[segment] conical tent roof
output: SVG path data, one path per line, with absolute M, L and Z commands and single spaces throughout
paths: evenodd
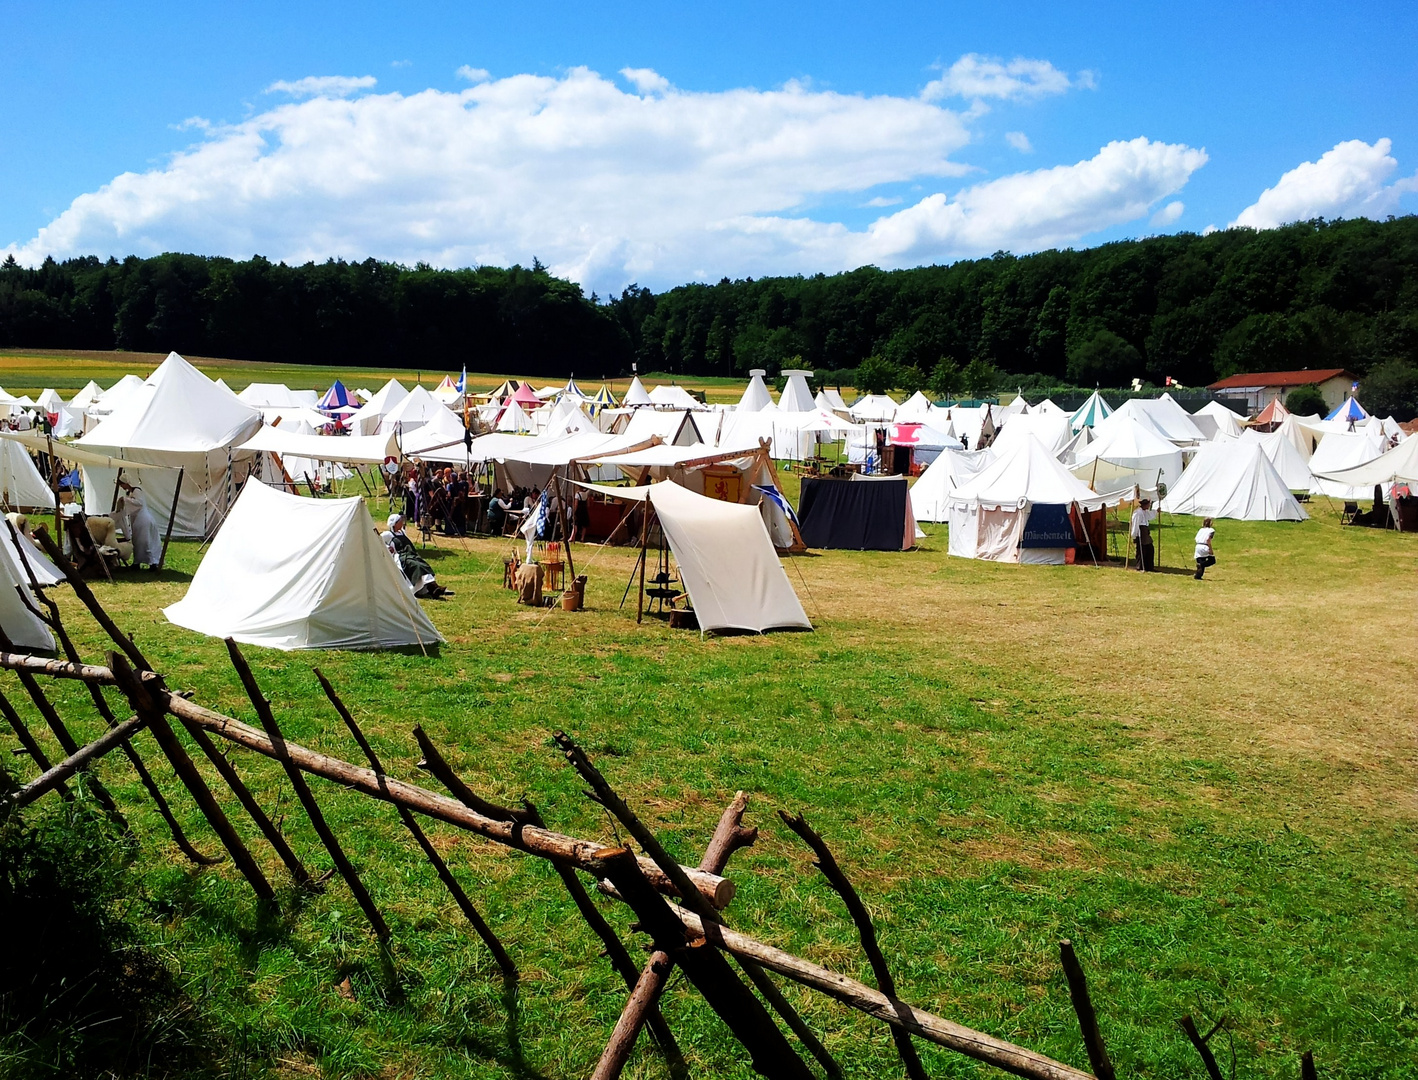
M 413 456 L 425 450 L 448 447 L 463 441 L 466 433 L 463 423 L 456 414 L 446 408 L 441 408 L 440 412 L 436 413 L 401 441 L 403 453 L 408 456 Z
M 319 409 L 327 410 L 350 406 L 354 404 L 348 391 L 342 382 L 337 379 L 321 398 L 318 404 Z
M 1284 406 L 1280 398 L 1276 397 L 1263 409 L 1256 416 L 1252 422 L 1257 425 L 1264 425 L 1277 423 L 1292 413 Z
M 1051 415 L 1066 415 L 1064 410 L 1050 399 L 1046 397 L 1044 400 L 1033 406 L 1029 409 L 1031 414 Z
M 773 401 L 764 381 L 765 370 L 756 369 L 750 372 L 750 380 L 735 410 L 742 413 L 757 412 L 773 405 Z
M 382 417 L 375 433 L 381 434 L 396 430 L 407 432 L 411 431 L 433 419 L 440 412 L 447 413 L 451 411 L 433 396 L 431 392 L 421 386 L 417 386 Z
M 1069 443 L 1072 434 L 1067 416 L 1061 412 L 1053 414 L 1031 412 L 1007 417 L 991 445 L 1002 451 L 1011 447 L 1027 435 L 1033 435 L 1052 453 L 1056 455 Z
M 1183 474 L 1183 456 L 1176 444 L 1159 436 L 1151 429 L 1130 416 L 1125 416 L 1104 426 L 1093 441 L 1079 451 L 1075 459 L 1076 468 L 1096 459 L 1137 471 L 1161 471 L 1161 481 L 1169 485 L 1175 485 Z
M 1200 442 L 1205 440 L 1205 435 L 1196 425 L 1190 415 L 1165 393 L 1160 399 L 1133 398 L 1123 403 L 1113 415 L 1133 415 L 1151 422 L 1165 438 L 1178 443 Z
M 1344 403 L 1325 417 L 1326 420 L 1360 421 L 1367 419 L 1369 415 L 1352 395 L 1346 399 Z
M 1104 501 L 1083 482 L 1074 477 L 1034 435 L 1028 434 L 1008 452 L 992 454 L 994 460 L 969 481 L 946 497 L 950 503 L 977 503 L 989 507 L 1015 508 L 1027 503 L 1058 504 L 1081 504 L 1096 508 Z
M 587 396 L 576 383 L 573 377 L 569 377 L 567 382 L 560 392 L 563 395 L 584 400 Z
M 635 376 L 622 399 L 622 405 L 629 407 L 652 405 L 654 402 L 637 376 Z
M 1202 443 L 1193 460 L 1162 501 L 1161 510 L 1173 513 L 1257 521 L 1266 520 L 1306 521 L 1308 516 L 1256 442 L 1249 439 Z
M 80 446 L 176 453 L 199 453 L 230 447 L 250 437 L 261 426 L 261 413 L 214 383 L 176 353 L 171 353 L 146 382 L 148 393 L 133 393 L 91 432 L 75 442 Z
M 1070 416 L 1070 423 L 1073 430 L 1077 431 L 1084 427 L 1094 427 L 1112 414 L 1113 410 L 1096 389 L 1085 402 Z
M 95 381 L 91 380 L 70 399 L 69 405 L 74 408 L 86 408 L 102 396 L 103 390 Z
M 350 423 L 354 431 L 359 434 L 372 434 L 377 432 L 379 421 L 408 397 L 409 391 L 395 379 L 390 378 L 350 419 Z
M 804 370 L 785 370 L 781 373 L 786 377 L 786 382 L 778 402 L 779 410 L 785 412 L 807 412 L 816 411 L 811 392 L 806 380 L 813 372 Z
M 930 417 L 931 403 L 928 397 L 921 391 L 916 391 L 897 408 L 894 419 L 899 422 L 927 422 Z
M 602 384 L 595 396 L 593 400 L 597 407 L 615 408 L 617 404 L 616 399 L 606 385 Z
M 649 392 L 649 397 L 654 404 L 662 406 L 670 406 L 680 409 L 697 409 L 702 408 L 702 403 L 692 396 L 681 386 L 672 384 L 658 386 Z
M 494 429 L 499 432 L 530 432 L 533 426 L 527 413 L 515 399 L 509 401 L 498 418 Z
M 541 400 L 529 382 L 523 381 L 512 395 L 512 400 L 527 409 L 534 409 L 540 406 Z
M 1209 418 L 1216 428 L 1218 436 L 1233 437 L 1239 437 L 1243 429 L 1241 418 L 1230 409 L 1216 401 L 1210 401 L 1197 410 L 1194 416 Z
M 362 498 L 309 500 L 260 484 L 246 484 L 181 601 L 163 611 L 171 623 L 205 634 L 278 649 L 376 649 L 435 644 L 443 640 L 420 606 L 402 573 L 379 537 Z

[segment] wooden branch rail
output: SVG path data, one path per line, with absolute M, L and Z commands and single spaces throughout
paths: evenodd
M 286 742 L 283 749 L 296 768 L 466 830 L 503 845 L 595 874 L 600 866 L 595 857 L 607 846 L 575 838 L 538 827 L 491 819 L 453 799 L 391 777 L 381 777 L 371 770 Z M 154 707 L 279 762 L 283 756 L 266 734 L 242 722 L 197 704 L 167 690 L 158 676 L 151 672 L 134 677 L 151 697 Z M 78 664 L 10 652 L 0 652 L 0 667 L 45 674 L 53 677 L 88 680 L 103 685 L 118 685 L 112 668 Z M 736 887 L 722 876 L 686 869 L 685 873 L 704 899 L 719 909 L 731 901 Z M 656 889 L 670 895 L 679 895 L 667 876 L 649 859 L 639 859 L 641 870 Z
M 1115 1072 L 1100 1032 L 1083 970 L 1077 958 L 1071 940 L 1065 939 L 1059 942 L 1061 962 L 1070 991 L 1071 1001 L 1080 1023 L 1081 1031 L 1092 1069 L 1098 1080 L 1115 1080 Z
M 59 785 L 76 772 L 121 745 L 145 726 L 147 721 L 140 717 L 133 718 L 109 729 L 97 739 L 80 748 L 14 793 L 9 799 L 16 807 L 23 807 Z
M 1218 1063 L 1208 1044 L 1209 1038 L 1221 1027 L 1220 1023 L 1204 1038 L 1197 1029 L 1192 1017 L 1188 1014 L 1182 1017 L 1179 1023 L 1201 1058 L 1210 1080 L 1224 1080 Z

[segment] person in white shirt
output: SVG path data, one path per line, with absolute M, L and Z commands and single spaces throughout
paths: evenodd
M 1213 566 L 1216 561 L 1212 545 L 1215 533 L 1212 517 L 1203 518 L 1203 524 L 1196 534 L 1194 552 L 1196 564 L 1195 579 L 1201 580 L 1207 567 Z
M 1139 508 L 1132 514 L 1130 534 L 1137 547 L 1138 563 L 1136 569 L 1143 572 L 1151 572 L 1154 567 L 1154 548 L 1150 525 L 1156 518 L 1156 513 L 1151 508 L 1151 501 L 1145 498 L 1140 501 Z

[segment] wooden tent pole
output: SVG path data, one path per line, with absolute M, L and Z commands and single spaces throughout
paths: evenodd
M 62 537 L 61 522 L 61 504 L 59 490 L 59 478 L 58 461 L 54 454 L 52 429 L 46 432 L 50 469 L 50 479 L 55 501 L 54 512 L 55 531 L 57 536 Z
M 181 486 L 185 471 L 185 466 L 179 469 L 173 500 L 165 533 L 158 567 L 160 571 L 165 564 L 165 559 L 175 522 L 175 518 L 180 497 Z
M 637 605 L 637 624 L 641 623 L 643 618 L 645 587 L 645 565 L 647 557 L 649 522 L 651 510 L 651 504 L 647 492 L 642 519 L 641 547 L 639 577 L 639 591 Z

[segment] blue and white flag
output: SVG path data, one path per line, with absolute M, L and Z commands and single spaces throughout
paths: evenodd
M 545 537 L 549 518 L 549 505 L 547 493 L 543 491 L 534 512 L 534 536 Z
M 790 503 L 776 487 L 764 485 L 753 485 L 754 489 L 760 492 L 767 499 L 777 506 L 796 527 L 800 523 Z
M 464 364 L 457 385 L 457 389 L 460 394 L 466 394 L 466 379 L 467 375 L 466 370 L 466 364 Z

